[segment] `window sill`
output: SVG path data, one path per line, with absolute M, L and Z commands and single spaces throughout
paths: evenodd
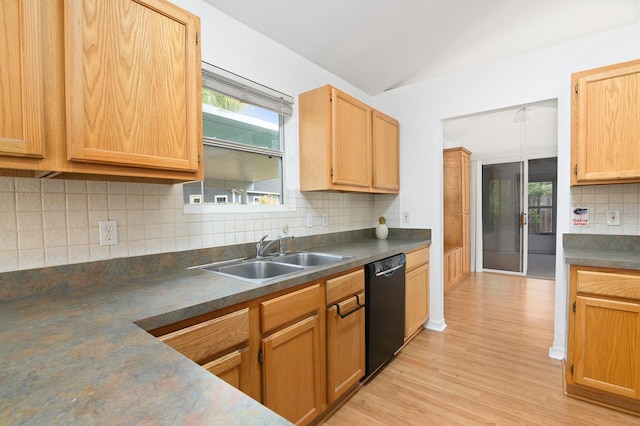
M 184 214 L 209 214 L 214 213 L 214 214 L 237 213 L 269 213 L 295 211 L 295 209 L 286 205 L 212 205 L 190 204 L 184 206 Z

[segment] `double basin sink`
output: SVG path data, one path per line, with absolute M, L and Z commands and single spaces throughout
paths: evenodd
M 326 253 L 300 251 L 302 252 L 293 252 L 256 259 L 252 259 L 238 260 L 207 265 L 198 267 L 198 268 L 226 276 L 256 283 L 262 283 L 268 280 L 303 271 L 303 270 L 328 264 L 338 262 L 349 257 Z

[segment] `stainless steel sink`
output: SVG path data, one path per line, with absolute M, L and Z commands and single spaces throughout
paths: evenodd
M 294 252 L 281 255 L 275 255 L 267 258 L 229 261 L 209 265 L 199 266 L 196 268 L 205 270 L 222 275 L 239 279 L 255 283 L 262 283 L 271 279 L 294 273 L 346 259 L 348 257 L 333 254 L 314 252 Z
M 305 266 L 318 266 L 340 261 L 347 257 L 333 254 L 313 252 L 295 252 L 287 254 L 277 256 L 272 259 L 275 262 Z
M 213 265 L 200 268 L 221 274 L 254 282 L 263 282 L 269 279 L 304 270 L 302 266 L 290 264 L 279 263 L 266 260 L 254 260 L 250 261 L 245 261 L 223 266 Z

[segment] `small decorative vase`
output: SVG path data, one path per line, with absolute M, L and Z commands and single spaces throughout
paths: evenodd
M 376 231 L 375 229 L 376 237 L 379 239 L 386 239 L 388 236 L 388 227 L 386 224 L 386 220 L 383 215 L 379 218 L 379 222 L 376 226 Z

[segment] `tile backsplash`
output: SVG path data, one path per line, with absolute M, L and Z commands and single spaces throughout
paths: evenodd
M 612 184 L 606 185 L 572 186 L 570 191 L 571 201 L 571 211 L 578 207 L 589 208 L 589 227 L 570 225 L 570 233 L 599 234 L 635 235 L 640 235 L 640 184 Z M 607 212 L 614 209 L 620 212 L 620 225 L 607 225 Z
M 288 191 L 287 211 L 239 213 L 185 213 L 181 184 L 173 185 L 0 177 L 0 272 L 11 271 L 133 256 L 204 248 L 256 241 L 266 234 L 270 235 L 269 239 L 279 234 L 284 226 L 288 224 L 290 235 L 302 236 L 369 228 L 374 227 L 380 215 L 385 214 L 390 226 L 399 226 L 398 197 L 391 195 L 332 193 L 302 193 L 296 190 Z M 117 220 L 119 244 L 109 246 L 100 246 L 98 223 L 102 220 Z M 308 212 L 313 215 L 313 228 L 305 226 Z M 329 225 L 322 226 L 322 217 L 326 213 Z

